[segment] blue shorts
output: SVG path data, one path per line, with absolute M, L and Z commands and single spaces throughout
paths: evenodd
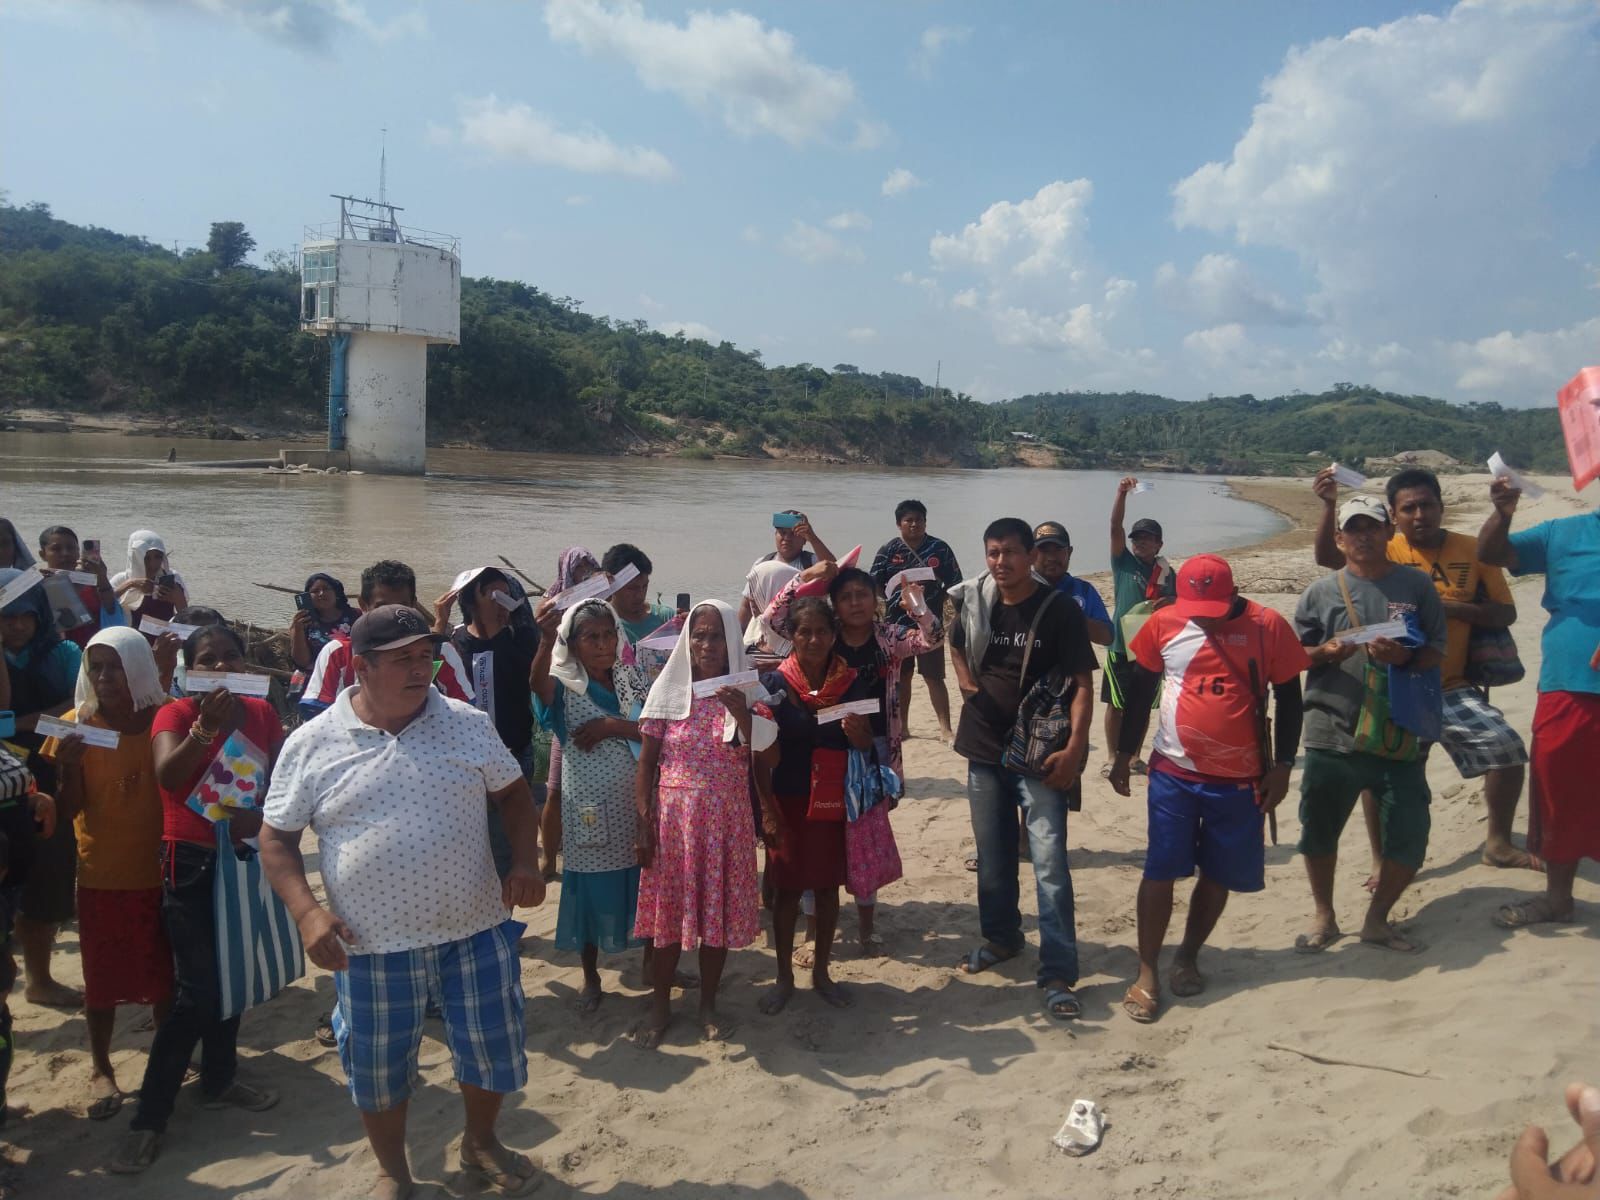
M 378 954 L 350 954 L 348 970 L 335 972 L 337 1000 L 332 1022 L 353 1101 L 361 1111 L 384 1112 L 407 1100 L 420 1082 L 418 1059 L 428 1001 L 439 1003 L 458 1081 L 498 1094 L 520 1090 L 527 1080 L 524 1010 L 518 943 L 525 925 L 511 919 L 471 937 L 435 946 Z
M 1247 781 L 1200 781 L 1183 778 L 1164 770 L 1152 769 L 1148 777 L 1148 843 L 1144 879 L 1163 882 L 1192 876 L 1197 865 L 1203 876 L 1235 892 L 1264 891 L 1264 817 L 1256 802 L 1255 785 Z

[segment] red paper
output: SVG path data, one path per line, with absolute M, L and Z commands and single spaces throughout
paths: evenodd
M 1578 491 L 1600 476 L 1600 367 L 1588 367 L 1581 370 L 1558 393 L 1558 405 L 1574 488 Z
M 827 594 L 831 581 L 818 579 L 798 585 L 795 592 L 796 596 L 815 596 Z M 863 547 L 859 545 L 838 560 L 838 565 L 841 570 L 855 566 L 860 557 Z

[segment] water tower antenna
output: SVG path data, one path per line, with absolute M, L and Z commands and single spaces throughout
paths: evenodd
M 379 204 L 386 204 L 386 126 L 381 131 L 379 198 Z

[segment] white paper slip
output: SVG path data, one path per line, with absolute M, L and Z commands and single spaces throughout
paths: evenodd
M 607 597 L 622 589 L 639 576 L 640 572 L 635 565 L 629 564 L 616 574 L 602 594 Z
M 818 710 L 816 716 L 818 725 L 840 721 L 848 715 L 875 715 L 881 711 L 880 701 L 876 699 L 869 699 L 848 702 Z
M 556 599 L 556 606 L 559 611 L 563 611 L 585 600 L 601 598 L 610 593 L 612 584 L 605 574 L 597 572 L 581 583 L 572 586 L 559 593 Z
M 1347 488 L 1358 489 L 1365 486 L 1368 482 L 1367 477 L 1352 469 L 1335 462 L 1332 466 L 1332 476 L 1339 485 Z
M 145 617 L 140 621 L 139 632 L 157 636 L 168 633 L 185 640 L 202 627 L 200 626 L 165 621 L 152 617 Z
M 1492 477 L 1506 477 L 1514 487 L 1520 490 L 1528 499 L 1535 500 L 1542 498 L 1545 493 L 1540 486 L 1522 476 L 1513 468 L 1508 465 L 1497 450 L 1490 457 L 1487 464 Z
M 56 572 L 64 576 L 73 583 L 80 586 L 97 586 L 98 578 L 94 573 L 69 570 Z
M 43 577 L 37 566 L 31 566 L 10 582 L 0 589 L 0 608 L 5 607 L 43 582 Z
M 759 679 L 758 672 L 751 670 L 697 681 L 693 685 L 693 693 L 696 698 L 710 697 L 723 687 L 734 686 L 742 687 L 757 683 Z
M 88 745 L 110 749 L 116 748 L 121 736 L 114 730 L 64 720 L 55 717 L 40 715 L 36 723 L 36 732 L 43 736 L 61 739 L 77 735 Z
M 231 694 L 266 698 L 271 682 L 269 676 L 242 672 L 209 672 L 192 670 L 187 673 L 185 681 L 186 690 L 192 693 L 203 693 L 225 687 Z
M 675 648 L 679 640 L 681 631 L 675 630 L 670 633 L 653 635 L 638 642 L 636 647 L 649 650 L 670 652 Z
M 1150 482 L 1141 480 L 1137 482 L 1135 486 L 1132 490 L 1132 494 L 1138 494 L 1152 492 L 1155 488 L 1155 484 Z
M 1342 643 L 1361 645 L 1382 638 L 1397 640 L 1407 636 L 1408 628 L 1404 620 L 1392 620 L 1338 633 L 1335 638 Z
M 888 581 L 885 590 L 886 595 L 891 594 L 900 588 L 904 583 L 913 582 L 926 582 L 936 580 L 938 574 L 930 567 L 913 567 L 904 570 L 891 577 Z
M 515 612 L 522 604 L 524 600 L 502 591 L 496 591 L 492 593 L 494 601 L 509 612 Z

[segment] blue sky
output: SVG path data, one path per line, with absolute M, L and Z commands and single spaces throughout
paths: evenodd
M 799 3 L 704 7 L 602 0 L 412 5 L 339 0 L 14 0 L 0 9 L 0 182 L 14 202 L 45 200 L 61 217 L 184 244 L 202 244 L 211 220 L 242 219 L 265 251 L 296 246 L 303 225 L 335 216 L 328 192 L 376 193 L 379 129 L 388 126 L 389 190 L 411 224 L 459 234 L 466 273 L 522 279 L 601 313 L 759 349 L 769 362 L 843 363 L 920 375 L 987 399 L 1060 388 L 1153 390 L 1191 400 L 1212 393 L 1318 390 L 1343 379 L 1467 400 L 1544 404 L 1578 367 L 1600 361 L 1600 0 L 1476 0 L 1456 5 Z

